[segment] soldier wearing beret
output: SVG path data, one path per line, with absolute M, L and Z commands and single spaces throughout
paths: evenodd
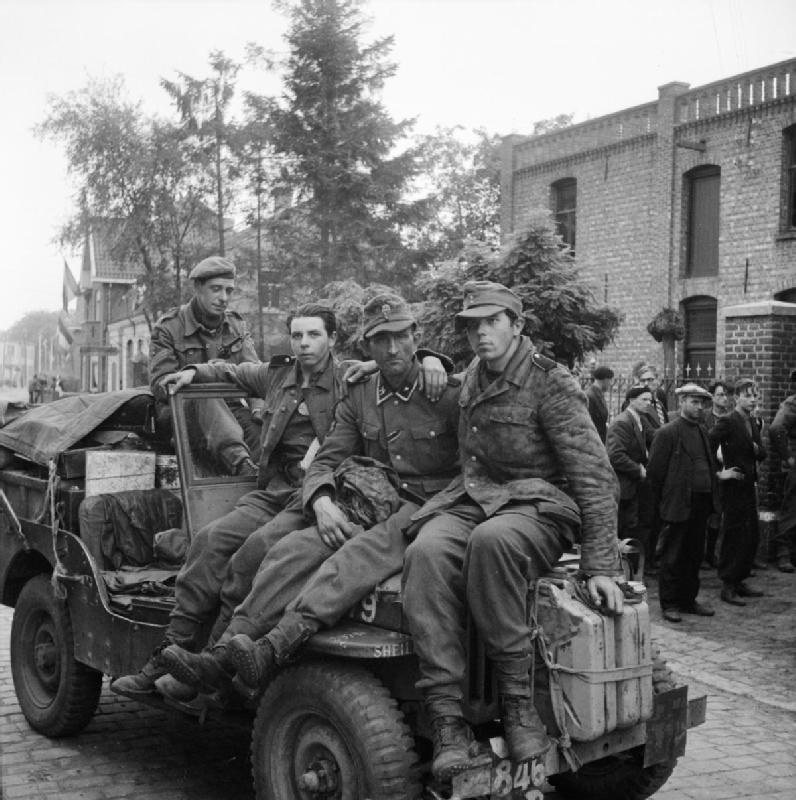
M 403 578 L 404 609 L 420 664 L 420 688 L 433 729 L 433 770 L 440 780 L 468 768 L 472 735 L 464 720 L 461 704 L 465 665 L 465 613 L 468 606 L 497 678 L 501 715 L 510 755 L 515 762 L 540 757 L 551 744 L 532 702 L 529 679 L 533 650 L 527 603 L 529 583 L 554 566 L 563 551 L 579 541 L 589 595 L 610 613 L 622 611 L 623 596 L 614 579 L 622 577 L 617 538 L 616 480 L 605 449 L 588 414 L 585 395 L 568 370 L 534 351 L 532 343 L 522 332 L 524 322 L 520 297 L 501 284 L 479 281 L 464 284 L 464 308 L 456 317 L 456 326 L 465 330 L 476 357 L 464 373 L 460 398 L 459 442 L 462 467 L 459 476 L 412 517 L 417 536 L 407 550 Z
M 227 308 L 235 286 L 236 269 L 231 260 L 218 256 L 212 256 L 198 263 L 189 274 L 194 286 L 194 295 L 188 303 L 171 309 L 160 318 L 153 330 L 150 347 L 150 384 L 157 403 L 158 426 L 168 428 L 170 421 L 167 393 L 162 383 L 162 378 L 187 366 L 220 360 L 236 364 L 259 361 L 254 344 L 241 315 Z M 207 439 L 207 448 L 229 474 L 254 474 L 259 456 L 260 427 L 257 419 L 262 409 L 263 402 L 255 397 L 248 406 L 239 401 L 230 401 L 229 405 L 221 403 L 196 405 L 197 425 Z

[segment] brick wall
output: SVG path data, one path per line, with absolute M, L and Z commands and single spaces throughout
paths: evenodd
M 726 375 L 731 379 L 750 378 L 758 382 L 761 395 L 761 413 L 766 425 L 770 423 L 780 403 L 788 391 L 788 374 L 796 365 L 796 305 L 765 301 L 725 309 L 724 333 Z M 764 509 L 776 509 L 780 504 L 783 478 L 778 457 L 774 457 L 766 437 L 764 437 L 770 455 L 761 466 L 759 488 L 760 506 Z

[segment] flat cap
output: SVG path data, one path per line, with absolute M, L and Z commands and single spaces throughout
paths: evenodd
M 407 302 L 397 294 L 391 293 L 382 293 L 373 297 L 365 306 L 363 310 L 363 327 L 362 334 L 363 338 L 369 338 L 380 332 L 385 331 L 397 332 L 405 329 L 416 322 L 415 318 Z
M 232 261 L 220 256 L 211 256 L 198 263 L 191 271 L 188 276 L 190 280 L 205 280 L 218 277 L 234 279 L 236 276 L 236 268 Z
M 705 389 L 695 383 L 687 383 L 682 386 L 675 389 L 675 394 L 678 396 L 696 396 L 707 399 L 712 399 L 711 394 Z
M 469 281 L 464 284 L 463 293 L 463 310 L 455 315 L 455 324 L 457 331 L 465 326 L 467 320 L 488 317 L 505 310 L 511 310 L 522 319 L 522 301 L 512 290 L 501 284 L 488 281 Z
M 646 393 L 652 395 L 652 390 L 648 387 L 640 386 L 632 387 L 626 392 L 625 399 L 629 401 Z

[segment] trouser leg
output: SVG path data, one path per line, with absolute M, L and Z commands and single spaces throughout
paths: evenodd
M 239 404 L 232 405 L 232 413 L 241 429 L 243 437 L 243 441 L 248 451 L 251 458 L 255 464 L 259 463 L 261 452 L 261 442 L 262 426 L 253 420 L 250 408 Z
M 664 523 L 660 529 L 657 547 L 659 558 L 659 600 L 662 608 L 677 608 L 682 604 L 685 593 L 683 585 L 684 577 L 681 573 L 679 567 L 683 560 L 682 555 L 687 528 L 687 521 L 676 523 Z
M 724 493 L 724 536 L 720 553 L 718 574 L 726 585 L 736 586 L 749 575 L 759 540 L 755 488 L 753 484 L 734 482 L 733 487 L 728 487 Z
M 687 523 L 686 533 L 682 543 L 680 569 L 683 574 L 681 608 L 688 608 L 692 606 L 698 595 L 700 585 L 699 570 L 704 554 L 705 540 L 707 521 L 712 510 L 712 496 L 708 493 L 694 493 L 692 497 L 691 515 Z
M 796 549 L 796 466 L 786 472 L 783 488 L 783 496 L 778 519 L 775 554 L 778 560 L 782 559 L 784 563 L 790 563 Z
M 249 451 L 244 441 L 244 433 L 231 408 L 221 399 L 205 400 L 192 403 L 197 425 L 203 434 L 208 454 L 216 459 L 228 474 L 235 474 L 237 466 L 241 461 L 249 456 Z
M 243 633 L 253 639 L 261 637 L 275 626 L 287 607 L 297 596 L 307 581 L 324 561 L 336 552 L 323 543 L 314 526 L 287 535 L 274 545 L 262 562 L 253 582 L 251 590 L 241 604 L 236 608 L 224 633 L 219 639 L 219 644 L 228 641 L 234 634 Z
M 194 644 L 201 628 L 217 610 L 220 591 L 230 556 L 237 550 L 249 535 L 279 510 L 270 499 L 267 492 L 258 490 L 245 496 L 232 511 L 201 529 L 193 538 L 184 564 L 178 573 L 175 586 L 175 602 L 166 636 L 176 642 L 190 646 Z
M 472 530 L 466 549 L 464 564 L 467 603 L 479 634 L 484 642 L 487 656 L 494 661 L 529 658 L 532 651 L 529 625 L 528 602 L 529 582 L 534 582 L 554 565 L 563 551 L 566 540 L 556 523 L 541 515 L 531 506 L 509 506 L 478 525 Z
M 215 641 L 221 636 L 228 626 L 237 606 L 243 603 L 251 590 L 256 576 L 264 560 L 275 544 L 290 534 L 306 527 L 307 521 L 300 509 L 285 509 L 265 524 L 254 531 L 231 557 L 220 591 L 220 609 L 211 634 L 211 639 Z
M 465 634 L 466 614 L 463 566 L 467 540 L 473 527 L 483 519 L 483 513 L 476 505 L 463 504 L 426 522 L 406 551 L 402 582 L 403 610 L 413 637 L 414 645 L 419 661 L 421 677 L 417 684 L 429 704 L 434 703 L 432 717 L 461 717 L 462 684 L 465 668 Z

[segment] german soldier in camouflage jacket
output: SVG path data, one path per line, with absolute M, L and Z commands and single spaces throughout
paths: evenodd
M 617 541 L 617 485 L 604 447 L 589 417 L 585 396 L 569 371 L 535 352 L 530 340 L 522 335 L 522 306 L 519 297 L 501 284 L 478 281 L 464 286 L 464 310 L 456 315 L 457 326 L 465 328 L 477 357 L 465 371 L 460 397 L 459 443 L 462 463 L 461 475 L 412 517 L 417 536 L 407 551 L 403 576 L 404 611 L 412 633 L 422 675 L 418 682 L 434 732 L 434 774 L 442 780 L 469 767 L 471 733 L 463 718 L 461 703 L 465 664 L 465 612 L 468 607 L 497 676 L 502 719 L 511 757 L 517 762 L 542 755 L 551 745 L 532 702 L 529 681 L 532 651 L 527 604 L 529 583 L 554 565 L 564 550 L 579 541 L 589 595 L 610 614 L 622 611 L 622 594 L 614 579 L 622 576 Z

